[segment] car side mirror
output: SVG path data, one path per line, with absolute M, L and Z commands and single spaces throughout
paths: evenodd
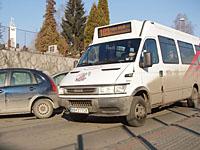
M 143 55 L 143 61 L 140 61 L 140 67 L 143 68 L 152 67 L 152 60 L 151 53 L 149 52 L 144 52 Z

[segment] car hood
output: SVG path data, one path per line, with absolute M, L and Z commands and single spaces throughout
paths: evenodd
M 112 84 L 116 84 L 116 82 L 119 77 L 127 67 L 128 67 L 129 63 L 119 63 L 117 64 L 101 65 L 95 66 L 91 66 L 74 68 L 71 72 L 64 77 L 60 84 L 60 86 L 69 86 L 86 85 L 103 85 Z

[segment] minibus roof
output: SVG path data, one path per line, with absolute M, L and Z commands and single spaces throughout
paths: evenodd
M 200 38 L 174 29 L 157 23 L 150 21 L 145 21 L 131 20 L 129 21 L 123 22 L 95 28 L 93 40 L 92 45 L 95 44 L 125 39 L 129 39 L 147 37 L 154 37 L 154 38 L 160 35 L 172 38 L 183 41 L 192 41 L 190 40 L 197 41 L 193 43 L 200 44 Z

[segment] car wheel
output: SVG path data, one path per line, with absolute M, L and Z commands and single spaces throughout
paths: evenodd
M 187 102 L 188 107 L 191 107 L 198 108 L 200 104 L 199 96 L 198 92 L 196 88 L 193 88 L 191 98 L 188 99 Z
M 142 97 L 138 96 L 135 96 L 133 99 L 130 110 L 129 114 L 126 116 L 126 120 L 128 124 L 128 125 L 138 127 L 144 125 L 146 119 L 147 113 L 147 109 L 145 101 Z
M 51 103 L 48 99 L 41 99 L 37 101 L 34 103 L 34 104 L 32 109 L 35 116 L 40 119 L 47 118 L 48 118 L 52 115 L 53 111 L 53 107 Z

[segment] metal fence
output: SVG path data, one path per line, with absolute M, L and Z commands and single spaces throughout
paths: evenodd
M 37 36 L 37 32 L 30 31 L 22 29 L 16 28 L 16 49 L 22 50 L 33 51 L 35 50 L 35 40 Z M 0 49 L 10 49 L 9 44 L 9 27 L 5 26 L 0 26 L 0 31 L 1 35 L 0 42 L 1 47 Z

